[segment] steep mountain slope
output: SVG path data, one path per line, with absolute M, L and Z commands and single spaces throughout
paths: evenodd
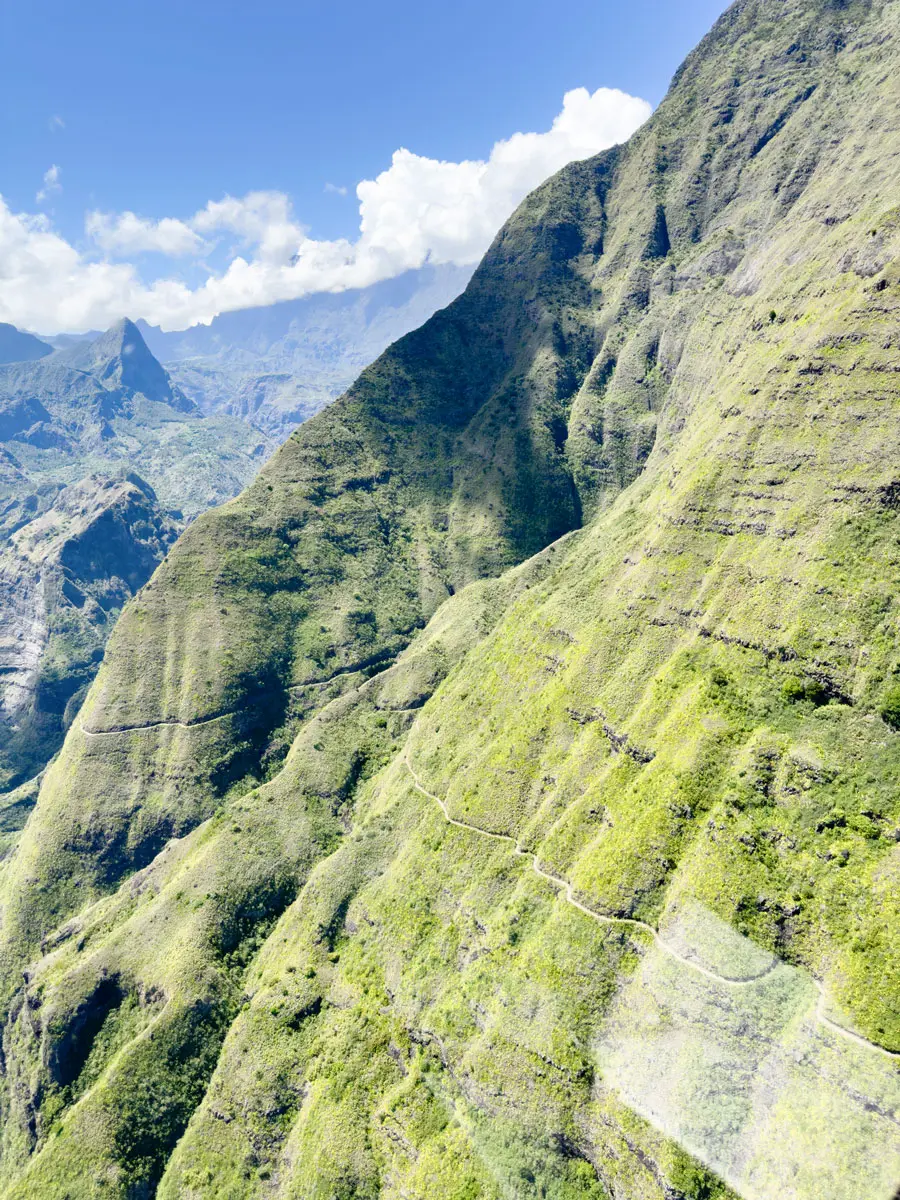
M 739 0 L 686 62 L 654 119 L 625 147 L 568 168 L 529 198 L 499 236 L 461 299 L 383 355 L 340 401 L 302 426 L 239 499 L 196 520 L 117 624 L 107 657 L 3 875 L 4 1081 L 3 1177 L 6 1197 L 614 1197 L 618 1200 L 727 1196 L 889 1200 L 900 1174 L 898 899 L 898 414 L 900 3 Z
M 145 583 L 176 538 L 179 527 L 161 511 L 152 488 L 134 474 L 119 478 L 93 477 L 43 497 L 50 505 L 15 530 L 0 550 L 0 788 L 7 790 L 40 771 L 58 748 L 102 656 L 106 637 L 124 603 Z
M 367 288 L 335 294 L 322 294 L 265 307 L 224 314 L 207 325 L 169 334 L 142 322 L 137 323 L 150 347 L 189 397 L 206 413 L 224 413 L 246 419 L 266 433 L 281 438 L 345 390 L 361 370 L 395 340 L 415 328 L 462 293 L 473 269 L 449 265 L 419 269 Z
M 152 727 L 142 740 L 160 801 L 140 834 L 125 833 L 141 783 L 87 740 L 87 793 L 70 763 L 59 764 L 65 822 L 51 816 L 53 788 L 46 792 L 47 838 L 60 840 L 80 877 L 82 868 L 73 827 L 83 799 L 85 819 L 93 825 L 97 791 L 104 794 L 102 818 L 114 855 L 93 858 L 99 886 L 104 889 L 168 838 L 210 814 L 230 787 L 276 766 L 298 724 L 327 697 L 351 685 L 361 673 L 391 660 L 414 636 L 445 598 L 481 575 L 496 574 L 579 523 L 578 497 L 559 449 L 557 427 L 565 414 L 559 357 L 545 346 L 559 312 L 587 289 L 559 248 L 574 224 L 600 220 L 596 198 L 576 196 L 565 177 L 531 199 L 500 237 L 495 263 L 479 272 L 460 301 L 382 357 L 340 403 L 307 422 L 284 446 L 240 500 L 199 518 L 117 629 L 115 667 L 102 675 L 82 714 L 84 728 L 100 730 Z M 41 855 L 56 873 L 69 874 L 46 843 Z M 536 250 L 529 235 L 534 224 L 547 245 Z

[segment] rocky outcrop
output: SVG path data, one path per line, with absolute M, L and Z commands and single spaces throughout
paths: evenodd
M 97 670 L 107 636 L 123 604 L 143 586 L 178 535 L 178 526 L 161 511 L 152 488 L 136 475 L 113 478 L 97 476 L 59 490 L 33 519 L 20 522 L 0 553 L 0 791 L 13 787 L 42 769 L 57 750 L 86 689 Z

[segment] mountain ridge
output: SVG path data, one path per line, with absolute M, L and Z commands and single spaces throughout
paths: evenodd
M 473 269 L 449 266 L 416 270 L 368 288 L 333 294 L 320 294 L 263 308 L 222 314 L 208 326 L 197 326 L 179 333 L 165 333 L 138 322 L 153 349 L 177 381 L 205 412 L 223 412 L 246 419 L 270 435 L 284 437 L 296 426 L 346 390 L 358 373 L 391 343 L 459 296 Z
M 11 362 L 38 359 L 52 353 L 52 347 L 31 334 L 20 331 L 11 324 L 0 322 L 0 364 Z

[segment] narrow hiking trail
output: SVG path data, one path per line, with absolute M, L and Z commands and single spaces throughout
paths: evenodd
M 733 987 L 746 987 L 754 985 L 768 976 L 782 963 L 775 955 L 768 966 L 757 975 L 738 979 L 720 975 L 685 957 L 663 939 L 654 927 L 638 919 L 613 917 L 595 912 L 577 899 L 570 882 L 543 869 L 536 855 L 526 850 L 510 835 L 491 832 L 452 817 L 442 799 L 423 786 L 405 751 L 402 760 L 417 791 L 437 804 L 448 824 L 486 838 L 511 844 L 515 855 L 529 859 L 532 870 L 540 877 L 562 892 L 567 902 L 588 917 L 602 925 L 620 927 L 647 934 L 664 953 L 690 970 L 715 982 Z M 818 993 L 815 1020 L 840 1036 L 867 1050 L 893 1060 L 900 1059 L 900 1052 L 892 1051 L 874 1043 L 836 1023 L 824 1013 L 827 997 L 824 987 L 818 980 L 812 979 Z
M 684 956 L 662 938 L 657 929 L 645 922 L 634 918 L 613 917 L 596 912 L 576 898 L 572 883 L 542 868 L 537 855 L 524 849 L 513 836 L 489 831 L 451 816 L 442 798 L 427 789 L 422 783 L 405 753 L 402 760 L 417 790 L 424 796 L 437 804 L 448 824 L 485 838 L 510 844 L 515 855 L 529 860 L 534 873 L 562 893 L 567 903 L 597 923 L 610 927 L 620 927 L 649 936 L 663 953 L 695 973 L 715 982 L 734 987 L 750 987 L 767 977 L 782 964 L 775 955 L 764 970 L 752 976 L 736 978 L 721 975 Z M 840 1025 L 826 1015 L 827 993 L 819 980 L 813 979 L 818 995 L 815 1016 L 816 1021 L 836 1034 L 866 1050 L 877 1053 L 892 1060 L 900 1060 L 900 1052 L 889 1050 Z M 109 730 L 91 730 L 79 723 L 81 731 L 88 738 L 105 737 L 174 726 L 185 729 L 192 729 L 234 716 L 235 712 L 225 712 L 191 722 L 184 722 L 174 719 Z M 291 686 L 288 691 L 300 687 L 319 686 L 332 682 L 332 678 Z M 384 673 L 380 672 L 359 686 L 360 692 Z
M 192 721 L 183 721 L 176 719 L 165 719 L 155 722 L 110 728 L 105 730 L 93 730 L 86 727 L 83 723 L 79 722 L 80 733 L 89 738 L 103 737 L 142 732 L 163 728 L 171 728 L 192 729 L 204 726 L 237 715 L 237 712 L 228 711 L 208 717 Z
M 372 659 L 366 662 L 341 668 L 323 680 L 307 680 L 288 685 L 281 691 L 270 691 L 257 693 L 255 699 L 237 708 L 224 710 L 208 716 L 185 721 L 177 718 L 164 718 L 157 721 L 118 726 L 100 730 L 89 729 L 79 720 L 79 729 L 87 737 L 103 737 L 166 728 L 194 729 L 247 712 L 267 699 L 308 689 L 325 687 L 342 677 L 360 673 L 372 665 Z M 386 672 L 379 672 L 357 688 L 359 692 L 368 684 Z

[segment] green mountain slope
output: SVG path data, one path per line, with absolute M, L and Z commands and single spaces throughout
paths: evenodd
M 501 233 L 461 299 L 383 355 L 342 399 L 301 427 L 242 497 L 196 521 L 118 622 L 104 664 L 3 874 L 5 1197 L 705 1197 L 890 1198 L 900 1173 L 898 902 L 900 659 L 897 649 L 898 141 L 900 3 L 741 0 L 685 63 L 655 117 L 624 147 L 568 168 L 529 198 Z

